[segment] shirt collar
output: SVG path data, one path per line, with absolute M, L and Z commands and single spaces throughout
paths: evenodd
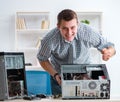
M 63 41 L 67 43 L 71 43 L 73 41 L 69 41 L 65 40 L 62 36 Z M 77 33 L 75 37 L 73 40 L 75 39 L 78 40 L 78 38 Z

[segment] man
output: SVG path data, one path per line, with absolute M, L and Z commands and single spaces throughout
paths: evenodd
M 51 77 L 52 93 L 53 95 L 60 94 L 61 94 L 61 89 L 60 84 L 61 86 L 61 78 L 60 76 L 61 70 L 60 68 L 61 64 L 89 64 L 91 63 L 90 58 L 90 54 L 89 50 L 91 47 L 95 47 L 96 48 L 101 52 L 103 60 L 107 61 L 108 60 L 115 54 L 114 44 L 110 42 L 108 42 L 97 32 L 96 32 L 93 30 L 88 26 L 86 24 L 78 23 L 78 19 L 76 13 L 73 11 L 69 9 L 65 9 L 58 14 L 57 20 L 57 27 L 53 29 L 45 36 L 41 42 L 41 45 L 37 55 L 38 61 L 39 59 L 40 64 L 46 71 L 50 73 Z

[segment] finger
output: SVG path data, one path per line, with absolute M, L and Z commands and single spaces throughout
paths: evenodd
M 103 55 L 103 56 L 110 57 L 111 57 L 111 53 L 108 51 L 106 51 Z
M 101 58 L 105 61 L 109 60 L 109 58 L 102 57 L 104 58 Z
M 58 74 L 58 76 L 56 76 L 56 80 L 60 86 L 61 84 L 61 78 Z
M 107 48 L 103 48 L 101 51 L 102 55 L 103 54 L 107 52 Z
M 59 79 L 59 85 L 61 85 L 61 77 L 59 77 L 60 81 Z
M 103 55 L 102 58 L 105 62 L 106 61 L 110 59 L 110 56 Z

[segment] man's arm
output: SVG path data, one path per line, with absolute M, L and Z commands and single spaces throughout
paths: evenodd
M 102 55 L 102 59 L 105 61 L 109 60 L 113 55 L 115 55 L 116 52 L 114 47 L 109 47 L 107 48 L 103 48 L 101 51 Z
M 54 77 L 54 75 L 55 75 L 55 78 L 59 85 L 61 84 L 60 75 L 58 74 L 57 75 L 54 74 L 59 73 L 54 69 L 52 65 L 49 61 L 49 60 L 45 61 L 41 61 L 40 64 L 43 68 L 45 70 L 52 76 Z

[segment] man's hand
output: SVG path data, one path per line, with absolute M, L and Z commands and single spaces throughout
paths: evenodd
M 115 53 L 115 49 L 112 47 L 108 47 L 110 48 L 105 48 L 101 50 L 102 55 L 102 59 L 105 61 L 109 60 Z
M 61 85 L 61 76 L 60 75 L 56 75 L 56 77 L 55 78 L 59 85 Z

